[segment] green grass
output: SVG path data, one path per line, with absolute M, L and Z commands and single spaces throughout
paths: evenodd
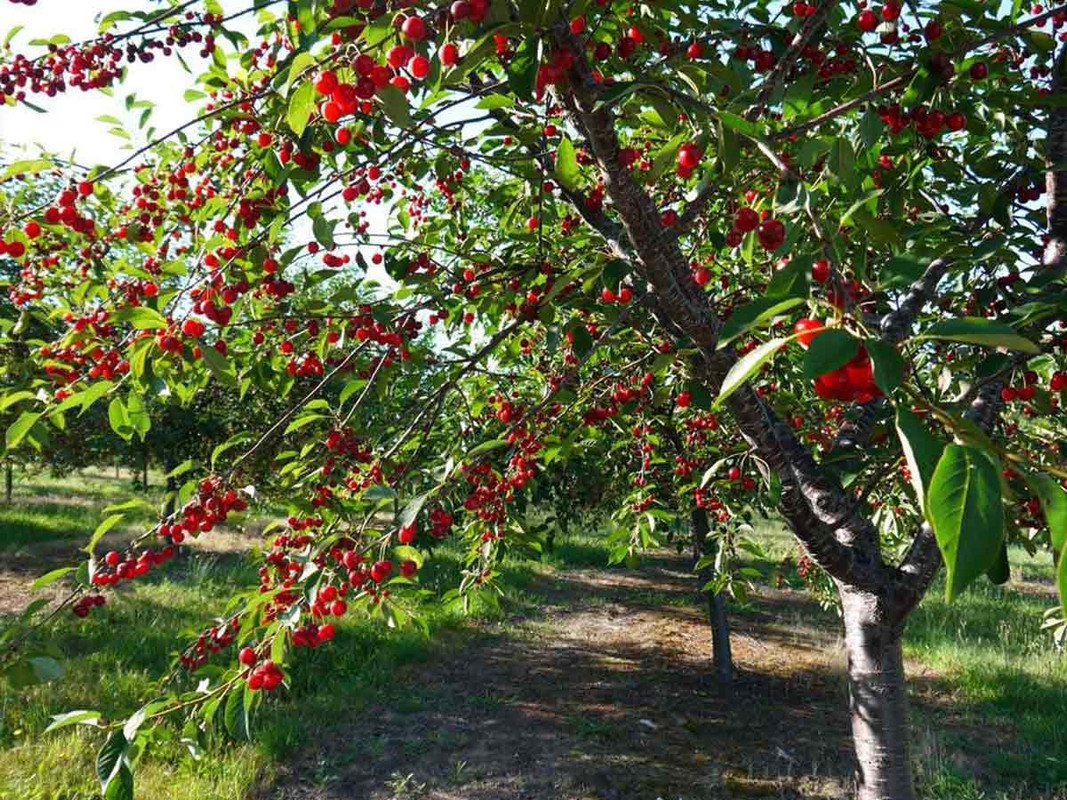
M 909 621 L 904 645 L 912 668 L 914 739 L 924 796 L 934 800 L 1015 800 L 1067 786 L 1067 669 L 1041 626 L 1042 612 L 1053 603 L 1051 559 L 1032 559 L 1020 550 L 1010 550 L 1014 579 L 1028 581 L 1026 593 L 981 582 L 951 605 L 944 602 L 942 584 L 935 585 Z M 83 727 L 42 735 L 52 715 L 78 708 L 97 709 L 106 719 L 119 718 L 158 694 L 157 678 L 168 670 L 177 648 L 224 607 L 234 588 L 255 583 L 255 566 L 247 555 L 205 555 L 175 565 L 123 591 L 101 612 L 83 621 L 64 615 L 55 628 L 54 641 L 64 654 L 68 675 L 59 682 L 16 692 L 0 682 L 0 800 L 97 800 L 90 766 L 102 739 L 97 731 Z M 270 781 L 276 769 L 346 718 L 383 699 L 400 714 L 417 711 L 428 698 L 396 681 L 397 671 L 410 664 L 430 661 L 448 648 L 461 648 L 476 632 L 456 614 L 427 603 L 424 612 L 428 632 L 410 626 L 396 631 L 354 614 L 342 621 L 334 646 L 299 653 L 289 674 L 292 688 L 273 697 L 257 715 L 254 742 L 213 741 L 205 758 L 192 762 L 176 739 L 157 741 L 137 768 L 138 796 L 186 800 L 243 800 L 258 783 Z M 109 472 L 19 483 L 16 506 L 0 508 L 0 546 L 29 548 L 72 525 L 81 537 L 101 519 L 100 506 L 131 496 L 129 480 L 116 481 Z M 508 558 L 500 569 L 500 583 L 509 589 L 503 608 L 485 604 L 474 616 L 504 623 L 506 632 L 517 636 L 538 622 L 516 630 L 514 621 L 535 619 L 552 603 L 565 602 L 547 590 L 546 571 L 605 566 L 608 551 L 589 529 L 581 536 L 562 537 L 540 563 Z M 421 585 L 437 595 L 456 585 L 461 553 L 444 546 L 420 574 Z M 754 535 L 775 558 L 797 553 L 792 537 L 772 521 L 760 525 Z M 591 738 L 611 737 L 598 720 L 576 717 L 568 720 L 575 735 Z M 380 758 L 384 741 L 372 739 L 351 744 L 352 759 Z M 970 753 L 986 770 L 978 780 L 948 754 Z M 324 786 L 336 779 L 330 763 L 311 768 L 310 779 Z M 636 588 L 649 603 L 688 601 L 663 593 Z M 832 611 L 807 622 L 837 630 Z M 488 709 L 506 703 L 508 699 L 488 695 L 480 700 Z M 403 745 L 414 753 L 425 744 L 413 739 Z M 11 534 L 11 521 L 18 521 L 23 533 Z
M 150 486 L 147 494 L 134 486 L 133 476 L 127 471 L 117 478 L 113 470 L 85 470 L 59 478 L 16 471 L 14 485 L 14 502 L 10 505 L 0 502 L 0 552 L 18 550 L 48 542 L 85 540 L 105 517 L 101 510 L 109 504 L 121 502 L 134 498 L 144 498 L 144 507 L 127 510 L 123 526 L 130 527 L 153 519 L 162 495 L 161 476 L 150 473 Z
M 1048 552 L 1032 557 L 1019 546 L 1008 548 L 1013 583 L 1026 582 L 1025 591 L 980 579 L 953 603 L 946 602 L 943 573 L 908 620 L 904 642 L 905 656 L 933 677 L 912 676 L 914 725 L 927 796 L 935 800 L 967 800 L 971 798 L 1024 797 L 1028 787 L 1043 791 L 1067 787 L 1067 666 L 1064 655 L 1056 651 L 1049 633 L 1041 630 L 1044 612 L 1055 604 L 1054 565 Z M 797 553 L 792 534 L 772 522 L 763 522 L 752 536 L 777 558 Z M 948 750 L 971 754 L 994 774 L 982 783 L 964 774 L 940 754 Z M 922 702 L 928 694 L 942 699 L 936 706 Z
M 107 720 L 120 719 L 159 694 L 158 678 L 169 670 L 179 646 L 188 643 L 216 615 L 221 614 L 235 588 L 256 584 L 256 567 L 249 555 L 203 555 L 167 568 L 118 592 L 103 610 L 82 621 L 63 614 L 49 638 L 62 651 L 67 674 L 55 683 L 14 691 L 0 680 L 0 800 L 98 800 L 91 764 L 103 739 L 97 730 L 81 726 L 43 735 L 53 715 L 75 709 L 95 709 Z M 193 762 L 175 736 L 155 742 L 136 770 L 137 796 L 185 800 L 241 800 L 310 742 L 371 703 L 387 700 L 399 711 L 416 710 L 424 698 L 394 680 L 401 667 L 431 659 L 444 649 L 460 647 L 472 632 L 460 614 L 427 602 L 421 614 L 427 631 L 411 625 L 395 631 L 376 621 L 352 613 L 340 622 L 334 645 L 314 651 L 300 650 L 286 671 L 291 688 L 272 697 L 257 714 L 253 742 L 212 741 L 206 757 Z M 60 498 L 57 507 L 87 515 L 64 515 L 64 525 L 99 520 L 99 505 L 128 497 L 127 486 L 115 487 L 106 475 L 89 479 L 39 480 L 23 489 L 14 508 L 3 509 L 0 526 L 10 519 L 25 519 L 26 542 L 48 540 L 55 528 L 40 524 L 24 509 L 44 497 Z M 474 616 L 484 620 L 533 614 L 542 599 L 528 590 L 546 568 L 607 563 L 607 550 L 588 540 L 564 538 L 541 565 L 509 558 L 502 567 L 502 581 L 511 588 L 504 609 L 489 604 L 478 609 Z M 422 585 L 438 594 L 457 585 L 461 554 L 454 547 L 441 548 L 419 576 Z M 353 743 L 353 758 L 374 757 L 375 742 Z M 312 778 L 324 786 L 333 780 L 329 764 L 320 764 Z M 446 628 L 453 632 L 447 637 L 433 636 Z

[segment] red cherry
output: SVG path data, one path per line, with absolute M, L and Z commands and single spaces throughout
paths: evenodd
M 681 392 L 676 399 L 676 405 L 680 408 L 685 408 L 689 407 L 691 400 L 691 394 L 688 392 Z
M 814 281 L 821 283 L 825 283 L 830 278 L 830 266 L 828 261 L 824 259 L 820 259 L 815 261 L 812 267 L 811 274 Z
M 459 56 L 459 51 L 457 45 L 448 42 L 447 44 L 443 45 L 440 51 L 440 59 L 442 64 L 446 66 L 453 66 L 458 62 Z
M 426 23 L 420 17 L 410 16 L 405 19 L 401 27 L 401 31 L 406 38 L 415 41 L 420 41 L 426 37 L 427 31 Z
M 748 207 L 744 207 L 738 210 L 735 220 L 735 225 L 738 230 L 745 233 L 752 231 L 759 225 L 759 216 L 756 211 Z
M 402 576 L 409 578 L 415 575 L 418 569 L 416 562 L 409 560 L 401 562 L 399 570 Z
M 191 338 L 198 338 L 205 332 L 205 325 L 197 319 L 188 319 L 183 323 L 182 330 L 183 334 Z
M 796 338 L 803 348 L 807 348 L 810 344 L 812 340 L 824 326 L 821 321 L 809 318 L 802 318 L 795 323 L 794 330 L 797 334 L 801 334 Z
M 24 232 L 27 237 L 31 239 L 37 238 L 41 232 L 41 226 L 35 221 L 29 221 L 24 227 Z
M 984 62 L 976 62 L 969 68 L 969 74 L 972 80 L 978 81 L 986 78 L 988 74 L 988 65 Z
M 954 112 L 949 114 L 945 120 L 946 127 L 951 131 L 958 131 L 964 129 L 966 126 L 966 118 L 964 114 L 960 112 Z
M 393 567 L 392 561 L 387 560 L 380 560 L 371 567 L 370 574 L 371 579 L 376 583 L 380 583 L 386 579 L 391 574 Z
M 728 471 L 728 478 L 732 481 L 736 481 L 740 479 L 741 475 L 741 472 L 738 466 L 732 466 Z
M 117 551 L 113 550 L 107 553 L 104 560 L 107 565 L 111 567 L 116 567 L 122 560 L 121 554 Z
M 872 10 L 864 10 L 856 17 L 856 24 L 860 31 L 865 32 L 870 32 L 875 30 L 879 23 L 877 15 Z
M 238 659 L 240 663 L 246 666 L 252 666 L 258 661 L 255 650 L 251 647 L 245 647 L 238 653 Z
M 336 73 L 330 70 L 327 70 L 320 73 L 316 78 L 314 85 L 317 92 L 323 95 L 331 95 L 338 86 L 338 79 Z
M 425 56 L 417 55 L 411 59 L 409 66 L 412 75 L 417 79 L 422 80 L 429 74 L 430 68 L 430 61 Z

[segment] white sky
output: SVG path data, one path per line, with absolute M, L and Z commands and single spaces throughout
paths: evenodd
M 183 124 L 198 113 L 199 105 L 185 102 L 183 95 L 187 89 L 196 88 L 195 79 L 204 65 L 193 43 L 181 52 L 193 73 L 186 72 L 177 58 L 158 55 L 151 64 L 136 64 L 123 83 L 115 85 L 113 96 L 69 88 L 63 96 L 27 95 L 27 99 L 48 113 L 40 113 L 21 105 L 0 107 L 0 142 L 8 146 L 29 148 L 24 156 L 8 153 L 15 158 L 36 156 L 40 149 L 83 165 L 112 165 L 125 159 L 131 150 L 145 145 L 148 128 L 155 127 L 157 137 Z M 12 50 L 33 56 L 42 50 L 27 44 L 34 39 L 46 39 L 61 33 L 78 42 L 98 36 L 98 17 L 117 8 L 151 10 L 159 7 L 144 0 L 121 2 L 114 0 L 41 0 L 33 7 L 12 4 L 9 0 L 0 0 L 0 42 L 14 26 L 25 26 L 12 42 Z M 156 104 L 145 130 L 140 132 L 137 123 L 143 109 L 126 110 L 125 99 L 131 94 Z M 379 205 L 366 205 L 371 233 L 386 233 L 387 209 Z M 132 143 L 109 132 L 114 125 L 97 120 L 104 114 L 119 118 L 133 138 Z M 254 41 L 255 15 L 251 14 L 230 24 Z M 294 241 L 312 238 L 309 222 L 300 220 L 293 231 Z M 227 14 L 249 7 L 248 0 L 220 0 Z M 372 267 L 372 278 L 391 285 L 383 269 Z M 375 248 L 362 248 L 368 261 Z M 233 50 L 229 42 L 221 39 L 225 51 Z M 354 256 L 354 248 L 344 248 L 344 252 Z

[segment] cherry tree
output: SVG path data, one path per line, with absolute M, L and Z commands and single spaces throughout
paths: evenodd
M 86 169 L 45 157 L 5 166 L 0 258 L 16 273 L 8 288 L 12 314 L 62 329 L 54 340 L 28 339 L 15 319 L 0 327 L 6 342 L 32 346 L 37 371 L 3 394 L 7 449 L 35 447 L 99 402 L 120 435 L 144 434 L 153 402 L 189 403 L 212 384 L 289 401 L 275 422 L 216 447 L 210 459 L 184 475 L 171 512 L 131 545 L 41 578 L 72 585 L 63 608 L 88 617 L 115 590 L 164 564 L 186 537 L 203 535 L 255 499 L 247 468 L 267 448 L 276 453 L 268 491 L 290 498 L 290 518 L 269 532 L 259 586 L 235 596 L 232 616 L 210 624 L 178 657 L 185 687 L 113 724 L 85 709 L 57 718 L 56 726 L 94 720 L 109 731 L 96 766 L 107 798 L 132 796 L 132 766 L 157 724 L 182 716 L 191 747 L 213 726 L 247 736 L 252 712 L 300 666 L 299 649 L 329 643 L 337 616 L 368 612 L 396 625 L 417 614 L 418 568 L 445 537 L 466 548 L 462 581 L 440 601 L 463 604 L 495 589 L 495 565 L 507 551 L 538 552 L 545 532 L 525 517 L 542 477 L 587 452 L 606 453 L 604 472 L 625 474 L 610 536 L 627 553 L 658 542 L 657 515 L 704 510 L 723 537 L 748 508 L 781 515 L 816 568 L 836 585 L 847 647 L 857 790 L 860 800 L 911 800 L 902 634 L 909 616 L 943 568 L 950 600 L 977 579 L 1006 580 L 1008 542 L 1062 552 L 1067 534 L 1062 393 L 1067 386 L 1064 281 L 1067 244 L 1067 102 L 1060 85 L 1066 8 L 973 3 L 728 2 L 261 0 L 228 11 L 212 0 L 106 14 L 93 41 L 59 38 L 3 55 L 0 94 L 8 105 L 31 104 L 60 117 L 65 94 L 121 88 L 125 73 L 178 57 L 199 75 L 187 123 L 169 132 L 152 131 L 130 156 Z M 37 630 L 32 619 L 5 641 L 8 669 L 25 675 Z M 26 208 L 25 197 L 57 168 L 66 182 L 55 196 Z M 1067 558 L 1059 556 L 1060 595 L 1067 596 Z

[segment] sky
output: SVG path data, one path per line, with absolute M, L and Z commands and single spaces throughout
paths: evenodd
M 23 105 L 0 107 L 0 143 L 12 148 L 26 147 L 25 155 L 8 155 L 16 159 L 36 157 L 41 149 L 85 166 L 110 165 L 123 161 L 132 150 L 147 144 L 147 128 L 155 127 L 157 137 L 185 123 L 197 113 L 198 106 L 184 101 L 185 91 L 196 87 L 195 80 L 202 62 L 191 44 L 182 54 L 193 73 L 186 72 L 177 59 L 159 56 L 150 64 L 136 64 L 122 84 L 117 84 L 111 97 L 97 91 L 69 90 L 61 97 L 30 96 L 26 98 L 46 111 L 42 114 Z M 15 26 L 25 26 L 12 41 L 13 51 L 35 56 L 42 48 L 29 46 L 30 40 L 64 34 L 77 42 L 98 36 L 98 18 L 118 8 L 148 10 L 159 7 L 144 0 L 42 0 L 33 8 L 0 0 L 0 42 Z M 145 131 L 138 130 L 137 121 L 143 109 L 126 110 L 126 97 L 131 94 L 156 104 Z M 371 234 L 386 233 L 387 209 L 380 205 L 366 205 Z M 125 129 L 134 137 L 132 142 L 108 132 L 114 124 L 98 120 L 102 115 L 122 119 Z M 255 16 L 251 15 L 229 24 L 254 40 Z M 304 219 L 294 226 L 294 239 L 312 239 L 310 224 Z M 220 0 L 226 13 L 248 8 L 248 0 Z M 372 268 L 370 276 L 389 286 L 393 283 L 381 268 Z M 364 256 L 369 260 L 375 248 L 363 248 Z M 350 247 L 344 252 L 356 255 Z

